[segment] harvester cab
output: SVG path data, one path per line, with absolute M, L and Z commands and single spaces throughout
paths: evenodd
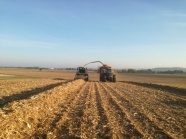
M 116 77 L 115 70 L 113 69 L 109 66 L 105 64 L 104 64 L 100 61 L 95 61 L 93 62 L 92 62 L 85 64 L 85 66 L 91 63 L 94 63 L 98 62 L 102 64 L 101 68 L 100 66 L 98 73 L 99 71 L 100 77 L 100 81 L 104 82 L 108 81 L 112 82 L 116 82 Z
M 88 81 L 89 79 L 88 73 L 86 68 L 84 67 L 78 67 L 77 70 L 74 80 L 79 79 L 84 79 L 82 80 Z

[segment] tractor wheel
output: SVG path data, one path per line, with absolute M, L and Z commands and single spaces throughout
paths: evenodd
M 116 76 L 114 74 L 113 78 L 113 82 L 116 82 Z
M 102 76 L 102 81 L 105 82 L 106 82 L 106 76 Z
M 110 78 L 110 82 L 113 82 L 113 78 Z

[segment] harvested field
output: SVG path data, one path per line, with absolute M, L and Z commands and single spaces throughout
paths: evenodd
M 181 88 L 185 88 L 186 90 L 186 74 L 166 74 L 168 75 L 160 74 L 143 74 L 133 73 L 135 74 L 127 73 L 116 73 L 117 77 L 117 81 L 135 82 L 139 83 L 143 83 L 156 84 L 166 86 L 171 86 Z M 11 75 L 10 77 L 14 79 L 19 79 L 24 78 L 22 79 L 29 78 L 39 78 L 61 80 L 73 80 L 75 76 L 76 72 L 75 70 L 49 70 L 45 69 L 41 71 L 37 69 L 33 69 L 5 68 L 0 68 L 0 74 L 2 74 Z M 89 80 L 94 81 L 99 81 L 99 75 L 97 72 L 93 71 L 89 71 Z M 4 77 L 0 76 L 0 80 L 3 79 L 8 79 L 10 78 L 8 77 Z
M 111 138 L 116 139 L 131 138 L 135 139 L 142 138 L 148 138 L 163 139 L 167 138 L 182 139 L 186 138 L 186 89 L 182 88 L 182 89 L 170 86 L 154 85 L 152 84 L 131 82 L 104 83 L 96 81 L 84 82 L 83 80 L 69 81 L 70 80 L 34 79 L 30 80 L 22 79 L 20 80 L 8 80 L 0 82 L 1 91 L 0 108 L 0 138 L 47 138 L 51 139 L 56 138 L 80 138 L 85 139 L 98 138 Z M 14 93 L 2 93 L 2 90 L 10 90 Z
M 50 70 L 42 69 L 44 70 L 34 69 L 30 69 L 14 68 L 0 68 L 0 74 L 12 75 L 16 75 L 17 76 L 31 78 L 29 77 L 40 78 L 57 79 L 64 80 L 69 79 L 73 79 L 76 72 L 75 70 L 70 71 L 62 70 Z

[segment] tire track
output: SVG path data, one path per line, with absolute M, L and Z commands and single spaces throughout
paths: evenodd
M 60 111 L 56 112 L 55 115 L 55 116 L 48 126 L 48 128 L 46 128 L 46 125 L 45 123 L 44 125 L 40 124 L 38 125 L 38 129 L 34 135 L 31 137 L 36 138 L 47 138 L 47 136 L 51 137 L 52 136 L 52 132 L 56 127 L 58 122 L 60 121 L 61 117 L 65 116 L 68 112 L 66 111 L 68 111 L 68 107 L 70 107 L 76 99 L 77 97 L 81 92 L 80 90 L 82 90 L 86 85 L 87 84 L 83 84 L 83 85 L 78 87 L 78 89 L 76 89 L 76 90 L 72 92 L 68 92 L 68 90 L 63 96 L 63 98 L 59 105 Z M 45 125 L 45 128 L 42 127 L 44 127 Z
M 101 105 L 99 96 L 98 95 L 95 88 L 95 83 L 93 82 L 91 82 L 91 84 L 88 96 L 86 102 L 86 108 L 84 112 L 83 119 L 82 117 L 81 130 L 81 138 L 85 139 L 102 138 L 108 138 L 109 128 L 104 125 L 108 123 L 107 120 L 106 115 L 105 117 L 104 112 L 104 111 Z
M 96 127 L 98 123 L 98 118 L 96 104 L 94 95 L 95 95 L 94 89 L 94 85 L 91 81 L 89 91 L 85 105 L 84 115 L 83 115 L 81 123 L 81 138 L 87 139 L 91 138 L 95 138 L 96 136 Z
M 52 130 L 47 136 L 49 138 L 81 138 L 81 124 L 82 118 L 84 114 L 85 105 L 87 96 L 88 96 L 89 91 L 90 87 L 90 83 L 88 81 L 82 88 L 79 93 L 73 101 L 70 106 L 68 106 L 66 113 L 64 113 L 60 120 L 56 123 L 56 126 L 53 132 Z
M 96 86 L 98 86 L 96 82 L 95 85 L 95 91 L 96 103 L 98 111 L 98 114 L 100 118 L 99 117 L 99 122 L 96 128 L 99 131 L 97 135 L 97 138 L 104 138 L 106 139 L 111 138 L 111 130 L 109 124 L 108 126 L 109 121 L 108 123 L 108 118 L 105 112 L 104 106 L 100 95 L 100 91 L 98 87 Z
M 109 123 L 108 124 L 110 127 L 112 131 L 111 138 L 142 138 L 142 136 L 131 123 L 131 121 L 127 119 L 127 117 L 126 115 L 118 105 L 115 101 L 110 95 L 108 91 L 101 85 L 96 84 L 97 89 L 100 96 L 103 107 Z
M 129 99 L 125 99 L 127 98 L 123 96 L 121 96 L 119 91 L 117 91 L 111 87 L 106 83 L 106 84 L 101 83 L 101 86 L 110 94 L 113 99 L 122 110 L 123 111 L 126 113 L 128 119 L 133 122 L 134 125 L 138 131 L 140 131 L 141 134 L 143 134 L 144 138 L 153 138 L 162 139 L 167 138 L 165 139 L 172 138 L 169 134 L 164 132 L 160 127 L 152 122 L 147 116 L 148 115 L 143 114 L 140 110 L 133 105 L 132 104 Z

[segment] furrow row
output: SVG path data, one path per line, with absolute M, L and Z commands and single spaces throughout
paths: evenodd
M 137 107 L 144 113 L 153 121 L 173 137 L 175 136 L 181 138 L 183 138 L 182 128 L 183 130 L 185 125 L 184 122 L 186 117 L 184 115 L 186 114 L 183 114 L 185 110 L 182 109 L 184 109 L 186 108 L 179 108 L 182 110 L 171 108 L 171 107 L 164 104 L 158 100 L 158 92 L 155 96 L 149 92 L 145 90 L 140 90 L 140 88 L 136 89 L 133 86 L 133 90 L 131 90 L 120 85 L 116 85 L 109 84 L 109 87 L 111 87 L 116 91 L 120 91 L 120 94 L 121 96 L 129 99 L 131 103 Z M 164 98 L 168 99 L 165 97 L 164 97 Z M 180 115 L 179 117 L 177 116 Z M 177 122 L 174 121 L 176 120 Z
M 99 94 L 101 98 L 102 104 L 106 115 L 109 123 L 108 124 L 110 127 L 112 131 L 112 138 L 142 138 L 142 134 L 133 126 L 131 122 L 127 117 L 126 113 L 121 109 L 114 98 L 112 98 L 109 92 L 111 90 L 107 90 L 102 83 L 101 85 L 95 84 L 97 85 L 97 89 Z
M 171 128 L 172 130 L 176 129 L 175 131 L 179 133 L 184 127 L 185 125 L 183 121 L 186 121 L 186 108 L 181 104 L 185 103 L 186 105 L 186 102 L 179 100 L 175 99 L 171 100 L 166 96 L 162 96 L 164 95 L 157 90 L 156 91 L 156 92 L 151 91 L 151 93 L 147 88 L 146 90 L 143 88 L 137 87 L 139 88 L 132 87 L 132 89 L 126 88 L 122 85 L 121 84 L 116 86 L 110 85 L 113 86 L 115 88 L 119 88 L 119 90 L 123 90 L 124 94 L 127 94 L 127 96 L 131 96 L 129 98 L 134 100 L 132 102 L 137 104 L 140 105 L 141 108 L 145 109 L 145 111 L 149 111 L 150 113 L 148 114 L 154 115 L 151 117 L 155 117 L 156 120 L 163 121 L 168 124 L 172 126 Z M 178 102 L 178 104 L 173 107 L 172 105 L 168 103 L 169 101 L 173 103 L 174 104 L 173 102 Z M 165 125 L 164 129 L 168 128 Z M 174 122 L 177 121 L 177 123 Z M 180 115 L 179 117 L 177 116 Z M 144 101 L 145 99 L 145 103 Z M 157 107 L 158 105 L 158 109 Z
M 86 83 L 86 85 L 81 89 L 79 93 L 76 97 L 67 108 L 66 112 L 64 113 L 56 124 L 56 126 L 53 131 L 49 132 L 47 136 L 49 138 L 80 138 L 81 136 L 81 124 L 82 118 L 84 114 L 85 105 L 87 96 L 88 96 L 89 91 L 90 87 L 90 83 Z
M 123 111 L 126 113 L 128 119 L 134 124 L 135 128 L 143 134 L 144 138 L 163 138 L 161 139 L 167 138 L 171 138 L 167 133 L 163 133 L 165 132 L 157 125 L 152 122 L 147 116 L 147 115 L 142 112 L 131 103 L 129 99 L 126 98 L 126 96 L 121 96 L 119 91 L 117 91 L 111 87 L 107 84 L 102 84 L 102 85 L 109 93 L 113 99 L 122 110 Z

